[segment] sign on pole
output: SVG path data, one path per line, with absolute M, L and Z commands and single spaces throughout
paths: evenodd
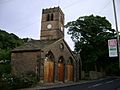
M 117 49 L 117 40 L 115 39 L 112 39 L 108 40 L 108 45 L 109 53 L 109 57 L 117 57 L 118 56 Z

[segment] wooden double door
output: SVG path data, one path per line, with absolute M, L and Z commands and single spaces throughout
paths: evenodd
M 68 64 L 67 67 L 67 81 L 73 81 L 73 77 L 74 77 L 73 73 L 74 73 L 73 65 L 72 64 Z
M 73 81 L 74 79 L 74 69 L 72 64 L 68 64 L 67 66 L 66 64 L 66 70 L 67 68 L 66 73 L 67 77 L 67 81 Z M 65 77 L 65 67 L 63 63 L 58 63 L 58 81 L 64 81 Z
M 58 81 L 60 81 L 64 82 L 64 75 L 65 77 L 64 72 L 64 63 L 58 63 Z
M 44 64 L 44 81 L 47 82 L 53 82 L 54 80 L 54 62 L 52 61 L 45 61 Z M 58 63 L 58 72 L 57 70 L 58 76 L 58 81 L 63 81 L 64 83 L 65 75 L 65 67 L 63 63 Z M 73 80 L 74 74 L 74 69 L 72 64 L 68 64 L 67 66 L 66 64 L 66 70 L 67 68 L 66 73 L 67 77 L 67 81 L 73 81 L 74 79 Z
M 54 80 L 54 62 L 52 61 L 44 61 L 44 81 L 47 82 L 53 82 Z

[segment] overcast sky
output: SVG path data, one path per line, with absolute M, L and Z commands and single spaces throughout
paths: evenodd
M 43 9 L 47 8 L 60 6 L 60 7 L 63 11 L 65 15 L 65 24 L 70 21 L 76 20 L 78 17 L 87 15 L 91 15 L 91 14 L 95 15 L 104 16 L 112 23 L 112 27 L 115 28 L 114 20 L 113 7 L 112 0 L 0 0 L 0 28 L 7 31 L 7 32 L 16 34 L 18 36 L 21 38 L 26 38 L 26 37 L 35 39 L 39 39 L 40 37 L 41 20 L 42 10 Z M 117 12 L 118 22 L 119 31 L 120 29 L 120 0 L 115 0 Z M 73 49 L 74 45 L 70 38 L 71 37 L 67 35 L 67 29 L 65 32 L 65 39 L 73 51 Z

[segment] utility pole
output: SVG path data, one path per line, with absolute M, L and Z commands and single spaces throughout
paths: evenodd
M 119 65 L 119 71 L 120 69 L 120 47 L 119 34 L 118 28 L 117 17 L 116 11 L 115 0 L 113 0 L 113 7 L 114 11 L 115 23 L 116 27 L 117 39 L 118 52 Z

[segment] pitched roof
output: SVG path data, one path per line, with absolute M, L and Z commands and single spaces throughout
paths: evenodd
M 63 40 L 69 51 L 75 60 L 78 60 L 73 52 L 73 50 L 72 52 L 69 46 L 65 40 L 63 38 Z
M 36 51 L 44 48 L 50 45 L 51 44 L 55 43 L 55 42 L 59 40 L 32 40 L 28 42 L 23 45 L 16 48 L 11 51 L 13 52 L 26 51 Z

